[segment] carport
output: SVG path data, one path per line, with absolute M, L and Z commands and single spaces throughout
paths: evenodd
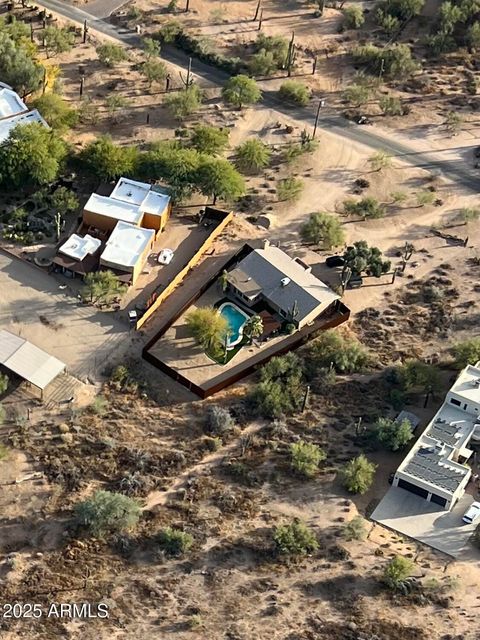
M 45 389 L 57 376 L 65 370 L 66 365 L 62 362 L 26 340 L 6 330 L 0 330 L 0 365 L 22 378 L 29 386 L 33 387 L 40 392 L 40 398 L 43 400 Z

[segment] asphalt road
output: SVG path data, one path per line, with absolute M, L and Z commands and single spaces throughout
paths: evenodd
M 441 152 L 435 151 L 436 156 L 431 156 L 414 148 L 384 137 L 372 131 L 368 125 L 357 125 L 338 115 L 327 113 L 319 118 L 319 128 L 377 150 L 381 149 L 396 157 L 414 166 L 438 173 L 477 193 L 480 186 L 480 177 L 473 167 L 473 158 L 453 160 L 451 158 L 441 159 Z M 136 34 L 128 33 L 80 9 L 59 0 L 43 0 L 37 4 L 66 17 L 74 22 L 81 23 L 87 20 L 91 28 L 130 46 L 140 46 L 141 40 Z M 268 83 L 262 83 L 263 104 L 285 115 L 289 115 L 304 122 L 307 129 L 313 127 L 315 119 L 315 107 L 293 109 L 286 106 L 276 96 L 276 92 L 268 91 Z M 193 60 L 193 71 L 200 81 L 219 86 L 223 85 L 229 77 L 227 73 L 199 61 Z M 162 57 L 167 61 L 186 69 L 188 57 L 185 53 L 171 46 L 162 46 Z

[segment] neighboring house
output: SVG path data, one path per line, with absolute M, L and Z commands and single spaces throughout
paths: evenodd
M 106 244 L 105 248 L 100 257 L 100 265 L 106 268 L 131 274 L 131 280 L 133 284 L 140 274 L 151 250 L 155 239 L 155 231 L 152 229 L 146 229 L 121 221 L 119 221 L 109 238 Z
M 394 474 L 393 485 L 403 488 L 447 509 L 451 509 L 463 494 L 471 476 L 471 469 L 464 464 L 474 452 L 468 447 L 475 430 L 480 428 L 480 362 L 475 365 L 468 365 L 460 374 L 446 396 L 444 403 Z
M 252 307 L 263 301 L 284 320 L 293 324 L 299 329 L 311 323 L 335 301 L 339 299 L 338 295 L 311 273 L 311 267 L 296 258 L 292 258 L 282 250 L 266 241 L 263 248 L 253 250 L 234 267 L 227 275 L 228 290 L 234 294 L 243 304 Z
M 0 83 L 0 144 L 4 143 L 8 138 L 12 130 L 18 125 L 29 124 L 35 122 L 39 123 L 48 128 L 48 125 L 37 110 L 30 111 L 24 102 L 11 88 L 4 84 Z
M 112 231 L 119 220 L 136 226 L 155 230 L 156 237 L 165 227 L 171 212 L 171 204 L 170 197 L 160 187 L 124 178 L 120 178 L 111 194 L 107 197 L 92 193 L 84 208 L 83 219 L 84 224 L 104 231 Z

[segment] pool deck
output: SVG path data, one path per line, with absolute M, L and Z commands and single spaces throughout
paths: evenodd
M 149 350 L 152 355 L 199 386 L 221 378 L 246 361 L 261 355 L 268 349 L 284 341 L 289 336 L 281 335 L 270 339 L 266 342 L 243 346 L 226 365 L 217 364 L 207 356 L 202 348 L 198 346 L 192 337 L 186 322 L 186 315 L 197 308 L 202 307 L 212 307 L 226 296 L 217 283 L 209 288 L 184 314 L 180 316 L 166 332 Z

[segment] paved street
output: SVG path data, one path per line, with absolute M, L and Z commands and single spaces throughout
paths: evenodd
M 382 149 L 408 163 L 428 170 L 440 172 L 446 177 L 454 180 L 463 186 L 477 193 L 480 183 L 480 179 L 470 163 L 459 154 L 452 158 L 448 152 L 436 152 L 435 156 L 421 152 L 414 148 L 384 137 L 374 132 L 367 126 L 360 126 L 348 121 L 344 118 L 328 112 L 319 119 L 319 126 L 329 132 L 362 144 L 373 149 Z M 43 0 L 39 4 L 72 20 L 82 24 L 86 18 L 92 28 L 130 46 L 140 46 L 140 39 L 137 35 L 124 32 L 93 15 L 59 0 Z M 285 107 L 277 97 L 275 92 L 269 90 L 268 82 L 261 83 L 263 94 L 263 105 L 303 121 L 308 129 L 314 126 L 315 115 L 314 107 L 301 108 L 294 110 Z M 200 83 L 220 86 L 230 77 L 223 71 L 194 60 L 194 71 Z M 186 68 L 188 60 L 187 55 L 171 46 L 163 46 L 162 57 L 170 63 Z M 92 6 L 98 14 L 104 13 L 105 6 L 119 4 L 112 0 L 100 0 Z

